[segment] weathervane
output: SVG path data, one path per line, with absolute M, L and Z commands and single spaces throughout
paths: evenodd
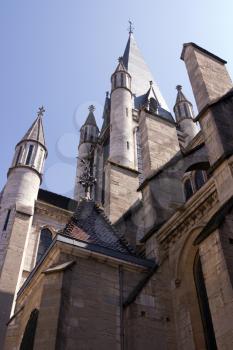
M 131 20 L 127 21 L 129 22 L 129 26 L 128 31 L 129 29 L 129 34 L 132 34 L 134 29 L 133 24 Z
M 42 106 L 41 106 L 38 111 L 37 113 L 38 117 L 43 117 L 43 116 L 45 112 L 45 108 Z

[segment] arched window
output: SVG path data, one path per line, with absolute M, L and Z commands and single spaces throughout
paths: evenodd
M 201 262 L 199 254 L 197 254 L 194 264 L 194 277 L 196 288 L 199 304 L 205 339 L 206 345 L 207 350 L 217 350 L 217 348 L 214 330 L 212 320 L 207 293 L 203 274 Z
M 200 189 L 202 187 L 205 182 L 204 174 L 203 170 L 196 170 L 195 173 L 195 184 L 196 190 Z
M 34 345 L 34 341 L 37 323 L 38 317 L 39 312 L 38 309 L 34 309 L 31 313 L 25 329 L 21 343 L 20 348 L 20 350 L 26 350 L 33 349 Z
M 47 250 L 49 247 L 52 241 L 52 234 L 50 230 L 46 228 L 45 228 L 41 230 L 40 238 L 37 255 L 36 262 L 37 264 L 41 258 Z
M 184 185 L 184 187 L 185 197 L 187 201 L 193 194 L 193 192 L 192 185 L 190 179 L 186 179 L 188 180 L 185 180 Z

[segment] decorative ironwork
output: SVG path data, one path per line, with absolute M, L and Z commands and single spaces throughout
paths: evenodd
M 38 117 L 43 117 L 44 113 L 45 113 L 45 109 L 44 106 L 41 106 L 38 111 L 37 113 Z
M 89 112 L 94 112 L 95 110 L 95 106 L 94 105 L 90 105 L 88 109 L 89 109 Z
M 92 154 L 93 150 L 91 147 L 89 154 L 87 158 L 83 159 L 79 158 L 80 162 L 84 165 L 83 171 L 81 175 L 78 180 L 79 183 L 83 186 L 85 194 L 85 199 L 87 200 L 91 200 L 91 195 L 92 189 L 97 180 L 93 175 L 93 170 L 91 165 L 92 159 Z
M 131 20 L 127 21 L 129 22 L 129 26 L 128 31 L 129 29 L 129 34 L 132 34 L 134 29 L 133 24 Z

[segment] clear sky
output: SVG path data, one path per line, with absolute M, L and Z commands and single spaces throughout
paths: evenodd
M 110 76 L 117 63 L 117 58 L 122 55 L 128 38 L 127 28 L 129 18 L 134 22 L 134 36 L 170 108 L 173 108 L 176 94 L 175 85 L 181 84 L 186 95 L 193 102 L 193 98 L 184 64 L 180 57 L 183 43 L 192 41 L 221 57 L 228 61 L 228 70 L 233 74 L 233 47 L 232 43 L 233 25 L 233 0 L 198 0 L 192 1 L 186 0 L 146 0 L 142 1 L 132 0 L 91 0 L 0 0 L 0 40 L 1 44 L 0 67 L 0 111 L 1 125 L 0 152 L 0 188 L 5 184 L 7 171 L 13 157 L 15 144 L 19 141 L 34 120 L 38 107 L 43 104 L 46 109 L 44 120 L 45 135 L 49 154 L 46 163 L 42 188 L 72 197 L 74 182 L 79 129 L 87 115 L 87 108 L 91 103 L 97 107 L 96 114 L 98 124 L 102 125 L 101 113 L 106 91 L 110 88 Z

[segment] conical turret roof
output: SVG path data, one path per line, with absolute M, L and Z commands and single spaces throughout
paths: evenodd
M 28 140 L 29 141 L 34 141 L 38 142 L 45 147 L 45 141 L 43 125 L 42 118 L 43 113 L 41 113 L 42 109 L 40 109 L 40 110 L 37 117 L 20 142 Z M 44 110 L 43 111 L 44 113 Z
M 188 102 L 190 105 L 191 103 L 186 97 L 182 91 L 182 87 L 181 85 L 177 85 L 176 87 L 177 91 L 176 104 L 182 102 Z
M 161 107 L 169 112 L 169 109 L 160 91 L 158 86 L 155 82 L 155 80 L 146 63 L 138 47 L 135 39 L 132 33 L 130 33 L 129 37 L 124 53 L 123 57 L 123 61 L 124 65 L 132 78 L 131 91 L 138 97 L 144 95 L 148 89 L 148 82 L 153 80 L 154 84 L 153 87 L 158 101 Z
M 116 68 L 115 72 L 122 71 L 128 72 L 127 71 L 127 70 L 125 66 L 123 61 L 123 57 L 119 57 L 118 62 L 119 62 Z
M 90 107 L 89 105 L 89 113 L 85 122 L 83 126 L 88 125 L 92 125 L 98 128 L 95 117 L 93 111 L 94 113 L 95 108 L 92 104 Z

